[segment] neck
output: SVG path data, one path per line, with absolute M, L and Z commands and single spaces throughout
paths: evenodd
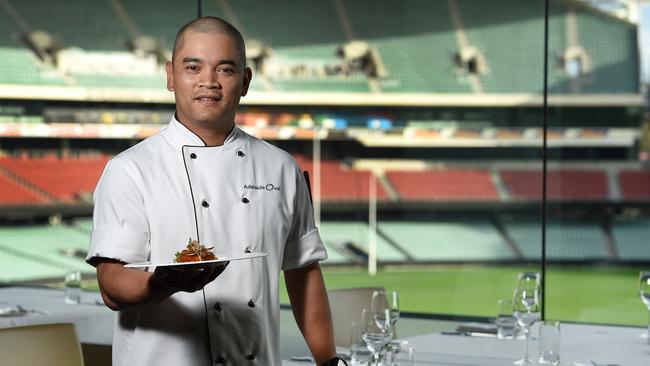
M 220 124 L 217 126 L 204 126 L 197 124 L 193 124 L 182 121 L 176 116 L 177 120 L 192 132 L 198 136 L 208 147 L 219 146 L 223 145 L 226 139 L 230 134 L 234 127 L 234 121 L 229 123 Z

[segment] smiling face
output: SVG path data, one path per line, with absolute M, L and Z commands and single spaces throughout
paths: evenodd
M 178 119 L 189 127 L 206 128 L 214 128 L 228 132 L 234 123 L 235 113 L 241 97 L 246 95 L 251 77 L 251 70 L 245 66 L 241 51 L 236 42 L 231 36 L 220 32 L 201 32 L 189 30 L 183 35 L 183 42 L 174 54 L 173 61 L 166 64 L 168 90 L 174 91 Z

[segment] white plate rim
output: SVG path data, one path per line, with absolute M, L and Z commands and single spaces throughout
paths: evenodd
M 253 253 L 246 253 L 242 255 L 238 256 L 234 256 L 216 255 L 218 259 L 206 261 L 195 262 L 191 262 L 173 263 L 175 262 L 163 263 L 140 262 L 127 264 L 123 267 L 132 268 L 161 267 L 170 267 L 193 266 L 198 266 L 198 267 L 230 261 L 244 260 L 265 257 L 268 255 L 264 252 L 255 252 Z

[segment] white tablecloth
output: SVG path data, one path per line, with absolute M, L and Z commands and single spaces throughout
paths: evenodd
M 64 290 L 41 288 L 17 287 L 0 288 L 0 309 L 13 309 L 19 307 L 26 311 L 19 314 L 0 316 L 0 328 L 5 328 L 19 326 L 65 322 L 70 322 L 75 324 L 81 342 L 89 344 L 112 345 L 112 331 L 115 313 L 105 306 L 98 292 L 82 292 L 82 303 L 75 305 L 64 304 Z
M 641 336 L 646 330 L 642 328 L 572 324 L 561 324 L 561 365 L 582 366 L 620 366 L 650 366 L 650 347 Z M 494 337 L 465 336 L 461 335 L 446 335 L 437 333 L 405 338 L 415 350 L 416 365 L 473 366 L 509 366 L 515 361 L 522 358 L 525 351 L 524 339 L 510 340 L 500 340 Z M 536 359 L 538 354 L 536 339 L 530 339 L 530 359 Z M 308 365 L 306 362 L 285 361 L 282 366 L 293 366 Z M 406 361 L 403 365 L 409 365 Z

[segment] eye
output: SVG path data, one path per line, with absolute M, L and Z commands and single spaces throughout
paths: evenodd
M 230 75 L 234 74 L 235 70 L 232 68 L 221 68 L 223 69 L 219 69 L 218 72 L 225 75 Z
M 198 72 L 200 69 L 198 65 L 186 65 L 184 69 L 190 72 Z

